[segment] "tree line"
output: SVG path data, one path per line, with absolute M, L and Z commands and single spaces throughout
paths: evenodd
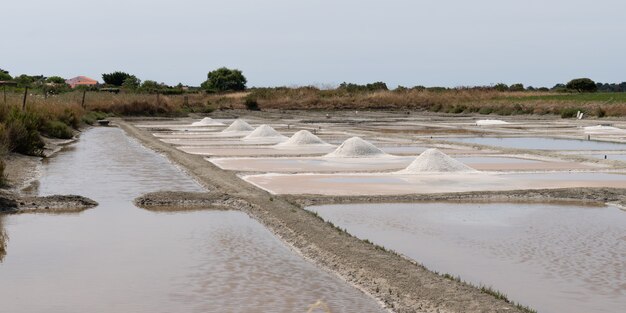
M 222 67 L 209 72 L 206 79 L 199 87 L 182 85 L 182 83 L 172 86 L 152 80 L 141 80 L 137 76 L 121 71 L 101 74 L 104 84 L 95 87 L 99 90 L 104 89 L 108 91 L 120 91 L 145 93 L 180 94 L 187 92 L 193 92 L 204 91 L 208 93 L 233 92 L 247 90 L 247 80 L 241 70 Z M 541 91 L 548 92 L 626 92 L 626 82 L 616 83 L 597 83 L 588 78 L 577 78 L 565 83 L 559 83 L 551 88 L 527 86 L 521 83 L 517 83 L 509 85 L 502 83 L 489 86 L 466 86 L 452 88 L 444 87 L 427 87 L 419 85 L 411 87 L 399 86 L 393 90 L 399 92 L 415 90 L 419 91 L 426 90 L 431 91 L 462 90 L 493 90 L 503 92 Z M 29 76 L 24 74 L 14 77 L 10 75 L 8 71 L 0 69 L 0 81 L 12 81 L 19 87 L 41 88 L 52 94 L 71 90 L 62 77 L 56 76 L 46 77 L 42 75 Z M 352 93 L 382 91 L 390 90 L 386 83 L 380 81 L 366 84 L 359 84 L 343 82 L 336 89 Z

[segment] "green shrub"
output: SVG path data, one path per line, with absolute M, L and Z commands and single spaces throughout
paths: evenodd
M 429 107 L 429 111 L 434 112 L 440 112 L 443 108 L 444 107 L 440 104 L 436 104 L 434 105 L 433 105 Z
M 569 107 L 571 108 L 563 108 L 560 112 L 561 118 L 572 118 L 577 116 L 578 111 L 583 112 L 583 110 L 579 108 L 573 108 Z
M 5 164 L 3 160 L 7 152 L 7 135 L 6 130 L 4 124 L 0 123 L 0 187 L 7 185 L 6 184 L 6 177 L 4 172 L 5 168 Z M 0 242 L 0 249 L 2 245 L 2 242 Z M 0 256 L 0 261 L 1 259 L 1 255 Z M 0 236 L 2 236 L 1 232 Z M 0 232 L 2 231 L 1 229 Z M 0 253 L 1 254 L 1 250 Z
M 483 107 L 477 112 L 480 114 L 487 115 L 492 113 L 493 111 L 494 110 L 490 107 Z
M 22 111 L 16 108 L 12 108 L 7 115 L 5 124 L 6 138 L 6 144 L 9 151 L 30 155 L 40 155 L 44 147 L 44 144 L 38 131 L 43 124 L 43 119 L 35 113 L 26 111 Z
M 64 139 L 72 139 L 73 135 L 72 129 L 62 121 L 47 121 L 43 129 L 44 133 L 50 137 Z
M 33 129 L 28 127 L 24 120 L 18 119 L 15 119 L 7 121 L 7 136 L 9 144 L 8 146 L 10 151 L 28 155 L 40 155 L 44 148 L 44 144 L 37 129 Z
M 260 109 L 257 101 L 256 98 L 247 96 L 249 97 L 246 97 L 244 103 L 245 107 L 249 110 L 258 111 L 260 111 Z
M 450 109 L 449 112 L 449 113 L 453 113 L 457 114 L 462 113 L 467 109 L 467 107 L 463 105 L 458 105 L 460 106 L 455 106 Z
M 87 113 L 81 118 L 82 122 L 89 125 L 93 125 L 99 120 L 106 118 L 108 114 L 102 112 L 96 111 L 91 111 Z
M 67 107 L 59 117 L 59 121 L 71 127 L 77 130 L 80 125 L 80 119 L 76 114 L 75 112 L 68 108 Z
M 6 186 L 7 184 L 6 176 L 4 172 L 5 168 L 5 164 L 3 160 L 1 158 L 0 160 L 0 187 Z M 2 252 L 3 251 L 0 251 L 0 255 Z M 1 242 L 0 245 L 2 244 Z

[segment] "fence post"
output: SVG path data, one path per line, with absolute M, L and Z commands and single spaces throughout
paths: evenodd
M 3 85 L 3 89 L 4 97 L 3 96 L 4 100 L 4 104 L 6 105 L 7 104 L 6 93 L 6 85 Z
M 25 87 L 24 95 L 23 98 L 22 111 L 25 111 L 26 106 L 26 102 L 28 90 L 28 87 Z
M 188 101 L 188 97 L 186 94 L 183 99 L 183 104 L 186 108 L 189 104 Z
M 84 109 L 86 108 L 85 103 L 86 89 L 83 90 L 83 91 L 81 103 L 81 107 Z
M 160 98 L 158 90 L 156 93 L 157 103 L 157 105 L 160 105 Z

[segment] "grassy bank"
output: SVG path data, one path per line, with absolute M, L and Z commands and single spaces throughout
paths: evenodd
M 72 138 L 77 130 L 82 126 L 92 124 L 107 116 L 176 116 L 185 115 L 191 112 L 205 113 L 214 110 L 215 106 L 209 103 L 207 94 L 194 94 L 169 96 L 150 94 L 115 94 L 104 92 L 87 92 L 83 103 L 83 93 L 79 91 L 65 93 L 58 95 L 44 95 L 40 91 L 28 92 L 25 106 L 23 102 L 24 96 L 24 89 L 13 88 L 6 93 L 6 103 L 4 94 L 0 92 L 0 185 L 5 185 L 3 156 L 11 152 L 36 156 L 41 155 L 44 148 L 44 142 L 43 137 L 65 139 Z

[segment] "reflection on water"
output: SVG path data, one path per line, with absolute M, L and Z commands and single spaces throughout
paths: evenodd
M 581 207 L 557 205 L 521 204 L 416 203 L 412 204 L 363 204 L 308 207 L 339 227 L 344 228 L 357 237 L 369 240 L 408 256 L 436 271 L 458 275 L 472 283 L 492 286 L 508 295 L 512 299 L 536 309 L 540 312 L 621 312 L 626 305 L 626 213 L 614 207 Z
M 142 147 L 115 128 L 95 128 L 84 133 L 72 152 L 60 154 L 45 164 L 40 194 L 71 193 L 87 196 L 99 202 L 99 207 L 74 215 L 17 215 L 4 217 L 5 228 L 11 234 L 11 245 L 5 260 L 0 266 L 0 296 L 3 312 L 151 312 L 305 312 L 309 305 L 320 299 L 328 303 L 333 312 L 381 312 L 379 305 L 372 299 L 328 273 L 319 269 L 295 254 L 261 225 L 243 213 L 231 211 L 202 211 L 171 214 L 150 212 L 134 207 L 131 202 L 137 195 L 162 189 L 193 191 L 203 190 L 196 183 L 169 164 L 166 159 Z
M 563 139 L 537 137 L 445 137 L 440 139 L 459 142 L 495 146 L 510 148 L 548 150 L 626 150 L 626 144 L 620 143 L 605 142 L 589 140 Z

